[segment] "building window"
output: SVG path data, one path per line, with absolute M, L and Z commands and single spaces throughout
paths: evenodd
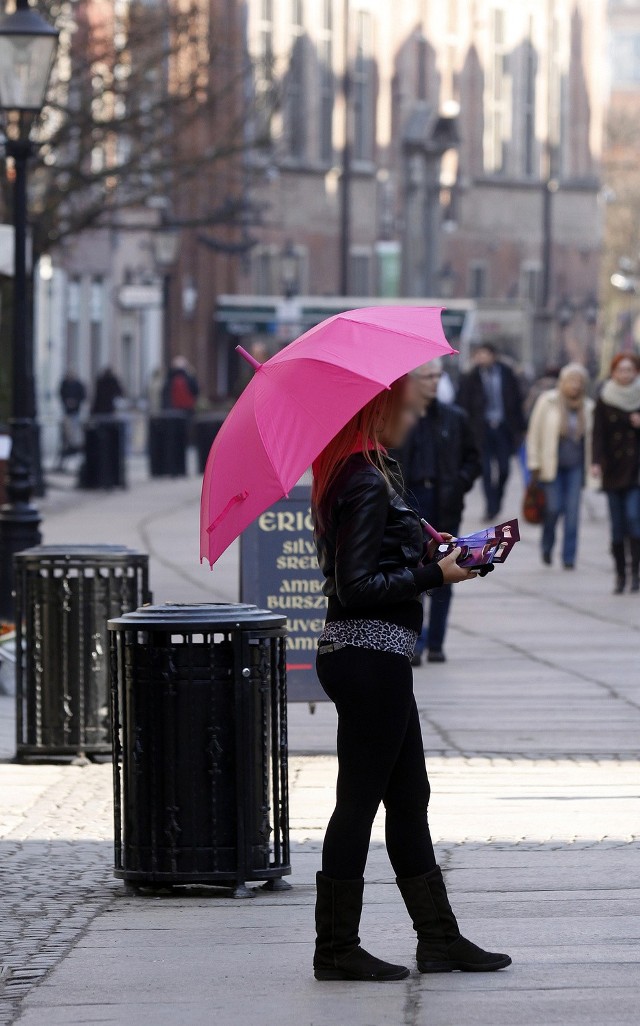
M 416 41 L 416 98 L 419 100 L 426 100 L 427 96 L 427 40 L 423 33 L 419 31 Z
M 259 51 L 259 56 L 264 66 L 264 70 L 265 76 L 271 79 L 273 68 L 274 53 L 273 42 L 273 0 L 261 0 L 260 9 L 260 17 L 258 25 Z
M 525 45 L 525 56 L 523 102 L 523 131 L 524 135 L 523 156 L 523 166 L 524 174 L 530 177 L 536 175 L 536 139 L 535 132 L 536 98 L 535 94 L 536 86 L 536 55 L 533 43 L 533 20 L 530 16 L 528 35 Z
M 274 0 L 261 0 L 260 7 L 260 15 L 257 25 L 257 59 L 254 65 L 256 111 L 255 116 L 255 136 L 257 141 L 263 143 L 269 141 L 270 137 L 274 74 L 273 11 Z
M 522 263 L 520 273 L 519 294 L 521 299 L 529 303 L 535 308 L 539 306 L 541 295 L 541 283 L 542 277 L 540 263 L 530 261 Z
M 640 85 L 640 34 L 636 31 L 614 31 L 611 35 L 610 49 L 611 57 L 610 63 L 612 83 L 613 87 L 636 88 Z
M 353 75 L 353 92 L 354 134 L 353 146 L 355 159 L 370 162 L 373 158 L 374 130 L 374 98 L 372 20 L 371 14 L 366 11 L 358 11 L 356 17 L 356 52 Z
M 91 380 L 95 379 L 102 365 L 102 352 L 104 305 L 104 284 L 102 278 L 93 278 L 91 283 L 90 300 L 90 368 Z
M 485 261 L 472 261 L 469 265 L 469 297 L 477 299 L 484 298 L 487 294 L 487 269 Z
M 319 41 L 320 75 L 320 160 L 331 163 L 333 159 L 333 120 L 334 98 L 333 47 L 333 0 L 323 0 L 322 28 Z
M 80 330 L 81 308 L 81 282 L 79 277 L 73 277 L 68 281 L 67 294 L 67 321 L 66 344 L 66 366 L 80 374 Z
M 509 132 L 508 115 L 508 84 L 506 70 L 507 56 L 505 42 L 505 10 L 495 7 L 491 13 L 491 57 L 488 67 L 488 89 L 487 118 L 485 142 L 485 168 L 489 173 L 499 174 L 505 171 L 505 138 Z
M 303 0 L 291 0 L 291 33 L 292 41 L 288 75 L 287 77 L 288 149 L 291 156 L 300 159 L 305 156 L 307 136 L 307 118 L 305 98 L 305 52 Z
M 558 177 L 562 175 L 564 162 L 562 152 L 564 119 L 565 121 L 564 100 L 565 89 L 562 60 L 561 37 L 561 27 L 558 15 L 554 13 L 551 28 L 551 41 L 549 58 L 549 122 L 547 127 L 550 150 L 550 164 L 548 171 L 550 177 Z
M 129 391 L 133 391 L 132 386 L 136 378 L 136 365 L 134 336 L 130 333 L 126 333 L 121 336 L 121 353 L 123 376 L 124 380 L 127 384 Z
M 279 268 L 279 260 L 273 248 L 268 246 L 256 246 L 252 255 L 252 278 L 254 295 L 272 295 L 279 292 L 279 285 L 276 285 L 276 279 Z
M 353 249 L 350 254 L 349 281 L 349 291 L 351 295 L 358 296 L 367 296 L 372 294 L 371 280 L 372 258 L 369 249 L 363 250 Z

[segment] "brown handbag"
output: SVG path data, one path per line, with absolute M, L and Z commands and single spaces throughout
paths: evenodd
M 524 497 L 523 506 L 523 516 L 526 521 L 531 524 L 537 525 L 542 524 L 544 517 L 546 502 L 544 489 L 538 482 L 531 481 L 527 487 Z

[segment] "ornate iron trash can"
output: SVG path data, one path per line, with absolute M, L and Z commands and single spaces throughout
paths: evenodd
M 115 835 L 115 875 L 135 888 L 197 883 L 233 887 L 234 898 L 254 896 L 244 882 L 264 880 L 270 890 L 290 887 L 282 878 L 290 872 L 287 758 L 286 617 L 246 604 L 169 604 L 146 607 L 109 621 L 110 633 Z
M 186 458 L 188 441 L 189 417 L 184 411 L 168 410 L 150 417 L 148 443 L 149 470 L 151 477 L 167 476 L 174 477 L 186 476 L 187 472 Z
M 118 415 L 94 415 L 85 425 L 84 458 L 80 469 L 78 483 L 80 488 L 89 490 L 96 489 L 110 490 L 116 488 L 126 489 L 126 422 Z
M 17 759 L 26 760 L 30 758 L 73 756 L 82 761 L 91 756 L 111 754 L 109 667 L 107 620 L 151 600 L 148 581 L 148 555 L 121 546 L 109 545 L 42 546 L 29 549 L 15 555 L 16 607 L 16 697 Z

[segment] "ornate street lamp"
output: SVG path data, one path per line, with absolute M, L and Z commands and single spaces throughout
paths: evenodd
M 40 543 L 40 513 L 31 504 L 33 469 L 34 416 L 32 378 L 33 357 L 28 325 L 26 247 L 27 225 L 27 161 L 34 151 L 29 132 L 43 107 L 58 40 L 58 32 L 35 11 L 29 8 L 28 0 L 17 0 L 16 11 L 0 19 L 0 113 L 4 114 L 5 154 L 14 160 L 13 201 L 14 231 L 14 281 L 12 339 L 12 413 L 10 424 L 12 444 L 8 470 L 7 493 L 8 503 L 0 509 L 0 615 L 10 619 L 13 615 L 13 553 Z

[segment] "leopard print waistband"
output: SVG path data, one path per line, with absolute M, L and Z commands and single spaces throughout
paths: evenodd
M 372 619 L 350 619 L 330 622 L 325 625 L 318 642 L 318 651 L 321 655 L 323 646 L 348 645 L 396 653 L 411 659 L 418 636 L 416 632 L 406 627 Z M 333 647 L 326 650 L 332 651 Z

